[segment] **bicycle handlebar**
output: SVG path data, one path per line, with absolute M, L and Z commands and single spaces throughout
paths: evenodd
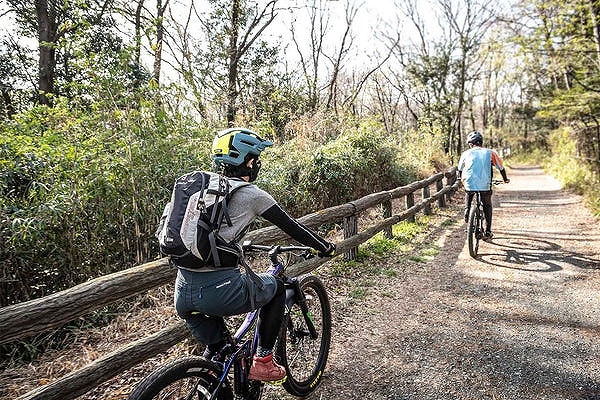
M 509 183 L 502 180 L 492 180 L 492 185 L 497 185 L 495 186 L 506 183 Z M 462 184 L 462 179 L 460 180 L 461 182 Z
M 298 246 L 292 245 L 288 246 L 272 245 L 259 245 L 253 244 L 249 241 L 245 241 L 242 245 L 243 252 L 268 252 L 270 256 L 275 256 L 282 253 L 286 252 L 290 252 L 297 251 L 304 252 L 304 258 L 308 259 L 312 257 L 317 254 L 317 251 L 310 247 L 306 246 Z

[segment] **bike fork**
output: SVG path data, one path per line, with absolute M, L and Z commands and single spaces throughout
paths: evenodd
M 305 321 L 309 332 L 312 339 L 315 339 L 319 336 L 314 326 L 311 313 L 308 309 L 306 297 L 301 289 L 299 284 L 298 279 L 294 278 L 291 281 L 292 286 L 296 300 L 296 302 L 299 306 L 303 315 Z

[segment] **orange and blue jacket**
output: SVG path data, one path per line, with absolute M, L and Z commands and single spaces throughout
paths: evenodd
M 458 164 L 458 168 L 465 190 L 470 191 L 487 191 L 492 189 L 492 176 L 493 172 L 492 168 L 495 166 L 501 173 L 504 169 L 503 161 L 496 151 L 494 150 L 476 146 L 466 151 L 462 154 Z

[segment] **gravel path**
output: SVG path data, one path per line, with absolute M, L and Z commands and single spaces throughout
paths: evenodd
M 462 192 L 458 193 L 449 208 L 443 211 L 436 231 L 431 232 L 422 246 L 423 253 L 434 244 L 440 251 L 431 261 L 413 261 L 400 251 L 388 257 L 384 264 L 398 274 L 374 274 L 359 270 L 343 278 L 328 277 L 328 271 L 321 273 L 330 289 L 335 319 L 333 345 L 325 382 L 310 399 L 511 399 L 587 400 L 600 399 L 600 231 L 598 223 L 584 207 L 579 197 L 562 190 L 559 183 L 535 167 L 517 167 L 510 170 L 511 184 L 499 186 L 494 197 L 494 240 L 480 245 L 480 258 L 476 260 L 469 257 L 465 242 L 464 225 L 461 221 Z M 368 293 L 364 299 L 357 299 L 351 295 L 358 282 L 362 282 Z

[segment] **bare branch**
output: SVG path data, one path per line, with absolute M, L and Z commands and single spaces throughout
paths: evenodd
M 245 54 L 252 45 L 268 26 L 273 22 L 277 15 L 275 7 L 278 0 L 271 0 L 251 22 L 243 38 L 239 44 L 239 50 L 238 54 L 241 55 Z M 261 25 L 259 29 L 255 30 L 260 23 Z

